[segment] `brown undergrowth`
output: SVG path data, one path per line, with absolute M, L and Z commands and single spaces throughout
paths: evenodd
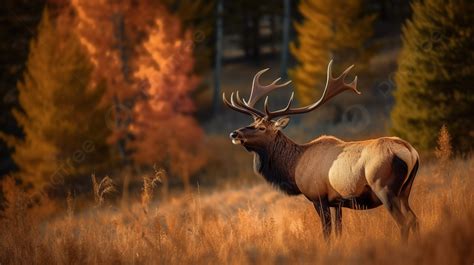
M 319 222 L 311 205 L 303 197 L 287 197 L 265 184 L 215 191 L 204 194 L 196 192 L 172 198 L 165 202 L 158 200 L 148 205 L 152 190 L 149 181 L 144 188 L 147 198 L 147 210 L 143 212 L 143 204 L 137 203 L 129 208 L 117 209 L 101 205 L 78 213 L 66 213 L 45 219 L 46 214 L 37 209 L 28 209 L 24 195 L 11 184 L 7 196 L 10 202 L 1 223 L 0 250 L 0 264 L 207 264 L 211 263 L 252 264 L 334 263 L 340 264 L 471 264 L 474 260 L 474 196 L 471 190 L 473 186 L 474 159 L 458 159 L 451 162 L 449 179 L 440 174 L 436 163 L 423 165 L 417 178 L 412 192 L 411 203 L 421 222 L 421 233 L 419 237 L 413 237 L 406 243 L 400 241 L 396 225 L 382 207 L 365 211 L 343 210 L 343 237 L 333 238 L 329 245 L 323 241 Z M 72 198 L 68 196 L 68 205 L 73 205 Z

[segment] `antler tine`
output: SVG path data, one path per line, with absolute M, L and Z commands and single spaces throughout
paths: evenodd
M 292 93 L 289 100 L 287 104 L 283 109 L 276 111 L 273 112 L 269 111 L 268 104 L 268 95 L 266 98 L 264 103 L 264 107 L 266 115 L 266 117 L 270 117 L 275 113 L 282 113 L 288 111 L 291 107 L 292 101 L 293 103 L 294 96 L 294 92 L 292 92 Z
M 288 102 L 287 106 L 285 108 L 285 110 L 291 109 L 290 108 L 293 101 L 294 96 L 294 92 L 293 91 Z
M 252 107 L 245 104 L 239 94 L 239 91 L 237 91 L 236 94 L 237 106 L 238 106 L 252 113 L 256 116 L 264 117 L 265 115 L 265 114 L 255 108 Z
M 267 68 L 260 71 L 256 74 L 255 75 L 253 79 L 251 93 L 248 101 L 243 100 L 245 104 L 250 107 L 254 107 L 258 100 L 268 93 L 275 89 L 279 88 L 284 87 L 291 83 L 291 80 L 286 82 L 282 84 L 277 84 L 281 79 L 282 78 L 278 78 L 275 80 L 270 84 L 265 86 L 260 83 L 260 76 L 265 72 L 269 70 L 269 68 Z
M 240 109 L 250 115 L 254 116 L 255 114 L 255 113 L 249 110 L 244 108 L 240 105 L 238 103 L 239 99 L 238 101 L 238 96 L 237 97 L 237 103 L 234 102 L 234 92 L 232 92 L 231 94 L 230 101 L 231 99 L 231 104 L 235 107 Z M 235 93 L 238 95 L 238 91 Z
M 250 92 L 249 100 L 245 102 L 248 105 L 253 107 L 257 101 L 252 101 L 253 98 L 256 98 L 257 91 L 256 90 L 257 87 L 262 87 L 260 84 L 259 79 L 261 75 L 270 69 L 271 68 L 265 68 L 256 73 L 254 76 L 252 83 L 251 94 Z M 263 94 L 258 97 L 259 98 L 264 95 Z
M 347 84 L 343 81 L 349 72 L 355 65 L 352 65 L 345 69 L 343 73 L 339 77 L 335 78 L 332 75 L 332 66 L 333 60 L 331 60 L 328 65 L 327 72 L 327 79 L 325 88 L 322 96 L 320 100 L 321 101 L 318 105 L 326 102 L 333 97 L 342 92 L 349 89 L 360 95 L 361 93 L 357 88 L 357 75 L 351 83 Z
M 349 72 L 354 66 L 353 64 L 345 70 L 339 77 L 335 78 L 332 75 L 332 66 L 333 60 L 331 60 L 328 65 L 327 72 L 327 76 L 326 85 L 322 95 L 320 99 L 316 102 L 310 105 L 303 107 L 293 109 L 288 106 L 292 103 L 290 101 L 286 108 L 276 111 L 272 112 L 266 111 L 268 118 L 272 118 L 281 116 L 285 115 L 298 114 L 309 112 L 315 109 L 323 104 L 333 97 L 341 93 L 346 90 L 351 90 L 358 94 L 362 94 L 357 88 L 357 75 L 351 83 L 347 84 L 343 81 Z
M 284 109 L 285 111 L 289 110 L 293 101 L 294 97 L 294 92 L 292 92 L 292 93 L 289 100 L 287 105 Z
M 266 114 L 268 115 L 268 113 L 270 113 L 268 105 L 268 101 L 269 97 L 267 95 L 264 102 L 264 109 Z
M 234 105 L 233 100 L 233 91 L 231 94 L 231 102 L 228 101 L 225 95 L 225 93 L 223 93 L 223 101 L 225 105 L 234 110 L 238 112 L 240 112 L 249 115 L 253 115 L 253 114 L 246 110 L 241 108 Z

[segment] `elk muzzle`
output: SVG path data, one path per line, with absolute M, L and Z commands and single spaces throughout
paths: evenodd
M 244 142 L 242 135 L 239 131 L 235 131 L 231 132 L 229 136 L 232 141 L 232 143 L 236 145 L 241 144 Z

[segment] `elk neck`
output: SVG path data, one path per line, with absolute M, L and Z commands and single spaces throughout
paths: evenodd
M 297 186 L 295 180 L 295 171 L 297 163 L 304 151 L 304 147 L 297 144 L 287 137 L 282 132 L 278 131 L 273 142 L 266 146 L 265 147 L 253 150 L 255 155 L 254 158 L 254 170 L 263 176 L 266 180 L 286 193 L 290 195 L 297 195 L 302 193 Z

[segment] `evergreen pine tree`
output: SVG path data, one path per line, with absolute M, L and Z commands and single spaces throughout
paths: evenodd
M 41 18 L 43 7 L 46 1 L 42 0 L 31 2 L 33 1 L 4 0 L 0 9 L 0 16 L 2 19 L 2 25 L 0 29 L 0 38 L 5 45 L 0 45 L 0 77 L 0 113 L 2 113 L 0 120 L 0 130 L 6 133 L 11 134 L 20 135 L 21 131 L 18 127 L 14 118 L 11 112 L 11 108 L 18 107 L 16 86 L 17 82 L 21 77 L 27 61 L 29 40 L 35 35 L 35 30 L 30 30 L 37 26 Z M 2 155 L 0 158 L 0 176 L 4 175 L 16 168 L 11 157 L 11 152 L 4 143 L 0 140 L 0 152 Z
M 354 64 L 361 65 L 366 54 L 364 44 L 372 33 L 372 23 L 375 17 L 372 15 L 363 15 L 362 0 L 335 1 L 331 0 L 302 0 L 299 5 L 299 10 L 303 17 L 303 22 L 295 24 L 295 28 L 298 35 L 296 41 L 290 45 L 290 50 L 298 62 L 297 66 L 288 72 L 295 85 L 297 97 L 302 104 L 308 104 L 314 101 L 321 92 L 315 88 L 320 84 L 325 84 L 327 64 L 331 59 L 335 60 L 333 73 L 338 73 L 349 65 Z
M 25 183 L 32 184 L 36 188 L 41 189 L 46 184 L 58 184 L 75 180 L 74 177 L 87 175 L 87 181 L 90 174 L 101 170 L 110 157 L 105 139 L 109 133 L 105 123 L 105 108 L 99 105 L 104 92 L 104 86 L 90 87 L 90 78 L 92 67 L 86 52 L 77 37 L 71 33 L 67 33 L 66 25 L 59 26 L 51 18 L 46 9 L 39 26 L 37 38 L 30 43 L 30 51 L 23 81 L 18 84 L 20 109 L 15 109 L 13 113 L 25 136 L 21 139 L 3 134 L 1 135 L 14 149 L 13 158 L 20 170 L 19 175 Z
M 452 142 L 454 150 L 463 151 L 471 150 L 474 144 L 474 124 L 472 120 L 474 116 L 474 94 L 472 90 L 474 82 L 474 31 L 474 2 L 467 0 L 427 0 L 415 2 L 412 6 L 413 10 L 413 16 L 406 24 L 403 29 L 403 47 L 398 61 L 399 67 L 395 77 L 397 88 L 394 94 L 396 102 L 391 115 L 393 133 L 413 143 L 419 148 L 426 149 L 435 147 L 438 132 L 444 123 L 452 136 Z

